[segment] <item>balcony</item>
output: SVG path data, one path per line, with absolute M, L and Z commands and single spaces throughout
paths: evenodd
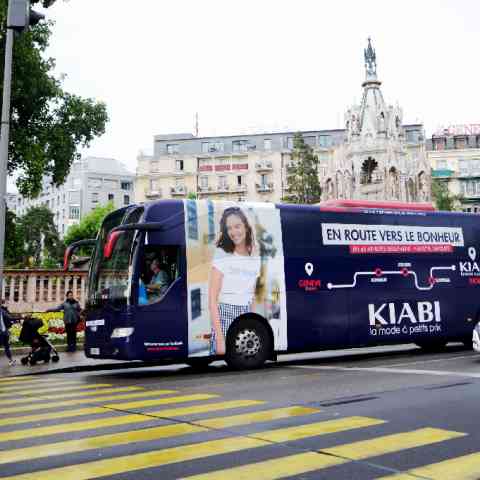
M 160 188 L 154 189 L 148 188 L 146 189 L 145 190 L 145 197 L 148 199 L 157 199 L 162 198 L 162 191 Z
M 247 190 L 247 185 L 244 184 L 240 185 L 236 184 L 238 185 L 233 186 L 231 190 L 233 192 L 237 193 L 246 192 Z
M 228 193 L 230 190 L 230 186 L 225 184 L 221 185 L 218 185 L 217 189 L 216 190 L 217 193 Z
M 255 163 L 255 167 L 256 171 L 271 171 L 273 170 L 273 166 L 271 161 L 265 160 L 267 161 L 260 161 Z
M 177 196 L 182 196 L 186 195 L 187 191 L 188 190 L 184 187 L 186 186 L 176 186 L 170 188 L 171 195 L 174 196 L 179 195 Z
M 296 167 L 296 162 L 292 161 L 288 161 L 287 163 L 286 161 L 285 168 L 288 170 L 286 171 L 291 170 Z
M 272 191 L 273 191 L 274 185 L 271 181 L 270 183 L 262 183 L 260 184 L 256 183 L 256 188 L 257 192 L 262 193 L 268 193 Z

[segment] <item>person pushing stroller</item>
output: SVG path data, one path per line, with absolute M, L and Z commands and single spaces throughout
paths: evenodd
M 57 351 L 53 345 L 49 341 L 47 335 L 43 335 L 39 333 L 39 329 L 43 326 L 43 322 L 41 319 L 30 316 L 24 318 L 22 325 L 22 328 L 20 332 L 19 339 L 22 343 L 29 345 L 31 349 L 29 354 L 21 359 L 21 363 L 25 365 L 29 364 L 33 366 L 40 361 L 43 361 L 47 363 L 52 359 L 55 363 L 60 359 Z
M 48 309 L 47 312 L 53 312 L 64 311 L 64 321 L 67 338 L 67 352 L 76 352 L 76 329 L 80 319 L 81 308 L 79 302 L 74 299 L 73 293 L 70 289 L 66 294 L 66 299 L 63 303 L 56 307 L 51 309 Z

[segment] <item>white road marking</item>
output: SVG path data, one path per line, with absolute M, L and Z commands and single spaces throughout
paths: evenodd
M 396 373 L 401 374 L 422 375 L 445 376 L 450 376 L 466 378 L 480 378 L 480 373 L 462 373 L 450 371 L 423 370 L 415 369 L 405 369 L 381 367 L 340 367 L 326 366 L 304 365 L 299 365 L 297 366 L 288 366 L 288 368 L 297 368 L 304 369 L 325 370 L 350 371 L 384 373 Z

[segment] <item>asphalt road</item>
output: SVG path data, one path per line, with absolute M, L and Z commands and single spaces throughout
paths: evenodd
M 480 479 L 479 391 L 480 381 L 480 356 L 452 344 L 443 352 L 427 354 L 412 346 L 355 350 L 285 356 L 258 371 L 232 372 L 220 361 L 199 373 L 184 365 L 60 373 L 33 376 L 0 378 L 0 478 L 77 480 L 96 478 L 134 479 L 172 478 L 217 479 L 231 478 L 266 479 L 276 478 L 331 479 Z

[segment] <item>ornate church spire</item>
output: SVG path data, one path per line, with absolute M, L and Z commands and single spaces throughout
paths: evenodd
M 366 49 L 364 49 L 364 56 L 365 62 L 366 76 L 367 80 L 370 79 L 376 78 L 376 55 L 375 51 L 372 47 L 371 43 L 371 39 L 369 36 L 368 41 L 368 45 Z

